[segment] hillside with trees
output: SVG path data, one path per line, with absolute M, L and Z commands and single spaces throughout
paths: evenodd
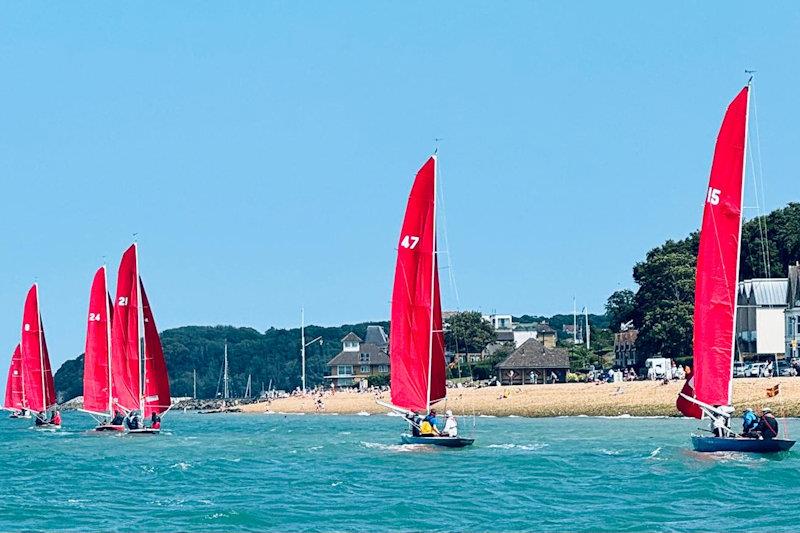
M 699 233 L 695 232 L 679 242 L 670 240 L 648 252 L 644 260 L 633 266 L 633 278 L 639 287 L 635 294 L 625 291 L 617 291 L 610 296 L 607 305 L 607 313 L 612 319 L 612 328 L 618 328 L 620 322 L 632 320 L 639 331 L 636 351 L 647 356 L 659 355 L 675 358 L 689 358 L 692 352 L 692 341 L 695 277 Z M 743 225 L 740 280 L 762 277 L 783 277 L 787 275 L 789 265 L 800 259 L 800 203 L 790 203 L 785 207 L 774 211 L 765 216 L 749 220 Z
M 194 370 L 197 376 L 197 396 L 203 398 L 213 398 L 221 389 L 224 343 L 228 342 L 229 378 L 233 395 L 241 395 L 245 390 L 248 374 L 252 376 L 252 388 L 255 396 L 263 388 L 291 390 L 301 385 L 300 342 L 300 329 L 271 329 L 261 333 L 251 328 L 240 328 L 229 326 L 187 326 L 166 330 L 160 333 L 168 369 L 173 397 L 192 396 Z M 307 385 L 311 387 L 323 382 L 323 377 L 328 371 L 326 363 L 342 350 L 341 340 L 350 330 L 363 338 L 368 324 L 378 324 L 388 328 L 388 322 L 372 322 L 334 327 L 306 326 L 305 331 L 307 341 L 321 335 L 323 344 L 313 344 L 306 349 Z M 55 382 L 59 400 L 64 401 L 82 394 L 83 354 L 76 358 L 65 362 L 56 373 Z

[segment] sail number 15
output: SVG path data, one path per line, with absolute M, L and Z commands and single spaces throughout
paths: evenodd
M 721 190 L 715 188 L 709 187 L 706 200 L 708 204 L 714 205 L 718 205 L 720 201 Z
M 405 248 L 410 249 L 414 249 L 417 245 L 420 239 L 418 236 L 405 235 L 401 241 L 400 245 Z

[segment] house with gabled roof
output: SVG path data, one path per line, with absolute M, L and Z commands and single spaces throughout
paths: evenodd
M 520 345 L 505 359 L 494 367 L 498 370 L 498 377 L 502 385 L 526 384 L 560 382 L 565 382 L 567 373 L 569 369 L 569 352 L 563 348 L 551 347 L 546 346 L 537 339 L 530 338 Z
M 368 326 L 364 341 L 353 332 L 348 333 L 342 340 L 342 351 L 327 363 L 329 375 L 323 376 L 327 382 L 336 387 L 344 387 L 359 386 L 361 382 L 374 375 L 388 375 L 390 370 L 390 363 L 388 349 L 388 338 L 382 326 Z

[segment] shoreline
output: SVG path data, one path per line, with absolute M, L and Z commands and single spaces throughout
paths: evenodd
M 634 417 L 682 417 L 675 407 L 675 401 L 684 381 L 673 381 L 666 385 L 656 381 L 597 384 L 574 383 L 564 384 L 499 386 L 476 388 L 448 388 L 448 398 L 434 406 L 440 413 L 450 408 L 456 415 L 507 417 L 514 416 L 531 418 L 573 416 Z M 375 403 L 376 399 L 389 402 L 389 392 L 380 393 L 326 390 L 323 398 L 325 410 L 317 410 L 316 395 L 294 396 L 238 406 L 242 413 L 320 414 L 333 413 L 345 415 L 367 413 L 371 415 L 386 414 L 388 409 Z M 734 380 L 734 404 L 737 415 L 746 407 L 771 407 L 778 417 L 800 417 L 800 378 L 738 378 Z M 767 398 L 766 389 L 780 382 L 782 392 L 775 398 Z

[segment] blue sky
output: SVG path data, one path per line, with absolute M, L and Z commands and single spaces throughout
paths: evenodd
M 120 255 L 138 232 L 142 274 L 161 329 L 189 324 L 233 324 L 258 328 L 296 326 L 302 304 L 310 323 L 331 324 L 387 318 L 397 235 L 411 179 L 439 139 L 450 251 L 462 309 L 543 314 L 571 311 L 572 295 L 598 313 L 612 290 L 631 286 L 631 266 L 665 238 L 680 238 L 698 226 L 715 136 L 724 108 L 745 82 L 744 68 L 758 69 L 755 91 L 769 209 L 798 199 L 798 36 L 800 3 L 677 2 L 656 6 L 639 2 L 253 2 L 7 4 L 0 5 L 0 51 L 2 260 L 0 264 L 0 363 L 7 360 L 18 337 L 24 293 L 35 279 L 40 283 L 45 326 L 55 366 L 83 351 L 88 288 L 94 271 L 105 259 L 114 272 Z M 446 307 L 457 306 L 450 292 L 445 290 Z

